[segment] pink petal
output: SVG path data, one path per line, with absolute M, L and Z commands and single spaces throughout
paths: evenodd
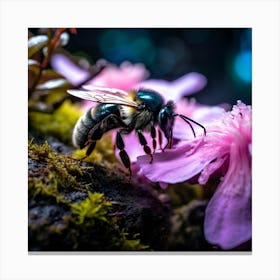
M 192 94 L 199 91 L 205 87 L 207 83 L 207 80 L 205 76 L 201 74 L 194 72 L 192 72 L 181 77 L 174 81 L 173 80 L 173 85 L 174 91 L 178 92 L 177 100 L 181 99 L 184 96 Z
M 51 64 L 54 70 L 58 73 L 62 75 L 73 85 L 78 85 L 84 81 L 88 78 L 90 74 L 85 70 L 78 66 L 69 59 L 66 55 L 62 54 L 54 54 L 51 59 Z
M 221 248 L 226 249 L 233 248 L 250 239 L 252 235 L 251 204 L 251 169 L 250 165 L 251 159 L 249 153 L 240 153 L 240 151 L 234 152 L 235 147 L 232 147 L 231 160 L 228 172 L 211 199 L 207 207 L 204 227 L 206 239 L 213 244 L 218 244 Z
M 227 158 L 227 156 L 225 156 L 217 158 L 214 162 L 210 162 L 202 171 L 200 175 L 198 180 L 199 184 L 203 185 L 206 184 L 210 176 L 223 165 Z
M 137 163 L 140 165 L 142 174 L 144 174 L 149 180 L 157 182 L 176 183 L 184 181 L 189 179 L 193 177 L 202 171 L 215 157 L 216 153 L 214 148 L 209 151 L 208 147 L 202 145 L 203 139 L 202 137 L 201 139 L 197 139 L 181 146 L 164 152 L 158 153 L 154 155 L 154 160 L 152 164 L 149 163 L 149 157 L 145 156 L 141 156 L 137 158 Z

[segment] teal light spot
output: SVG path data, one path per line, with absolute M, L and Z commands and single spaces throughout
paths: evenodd
M 240 52 L 236 57 L 234 61 L 234 70 L 237 76 L 243 81 L 247 83 L 250 83 L 252 80 L 252 55 L 251 51 L 243 51 L 245 52 Z
M 99 42 L 99 47 L 104 58 L 114 63 L 120 63 L 123 61 L 128 60 L 132 62 L 142 62 L 148 66 L 153 64 L 155 55 L 155 49 L 153 43 L 149 37 L 149 34 L 145 30 L 139 29 L 109 29 L 104 32 L 100 37 Z
M 130 42 L 130 48 L 135 51 L 134 52 L 133 54 L 134 56 L 134 60 L 139 61 L 143 61 L 147 66 L 152 65 L 153 61 L 154 63 L 155 53 L 155 49 L 152 42 L 151 42 L 149 38 L 145 37 L 139 37 Z

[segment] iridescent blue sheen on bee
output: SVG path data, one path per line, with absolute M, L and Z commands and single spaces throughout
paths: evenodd
M 146 90 L 139 90 L 136 95 L 136 98 L 142 101 L 145 106 L 150 110 L 154 112 L 158 112 L 161 108 L 164 102 L 162 96 L 157 93 L 152 91 Z

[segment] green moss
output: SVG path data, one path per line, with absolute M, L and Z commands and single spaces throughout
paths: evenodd
M 61 202 L 66 202 L 62 196 L 60 194 L 58 190 L 58 181 L 51 173 L 46 170 L 43 171 L 45 178 L 33 176 L 29 176 L 29 180 L 28 185 L 29 189 L 33 196 L 41 195 L 48 196 L 55 198 L 58 203 Z
M 109 210 L 113 203 L 105 198 L 104 194 L 95 192 L 96 193 L 89 193 L 87 198 L 79 203 L 75 203 L 71 205 L 71 209 L 73 214 L 75 218 L 74 220 L 77 225 L 81 225 L 85 228 L 92 228 L 88 231 L 91 231 L 93 236 L 99 232 L 103 230 L 103 235 L 105 235 L 107 240 L 107 250 L 119 250 L 132 251 L 147 250 L 149 246 L 142 244 L 138 233 L 129 238 L 129 234 L 120 229 L 117 224 L 117 219 L 109 215 Z
M 100 193 L 90 193 L 89 191 L 87 198 L 81 202 L 79 203 L 75 203 L 71 205 L 72 211 L 72 212 L 76 218 L 76 222 L 79 224 L 94 225 L 96 219 L 100 220 L 104 222 L 108 222 L 107 216 L 109 208 L 112 204 L 109 200 L 105 199 L 104 194 Z
M 40 170 L 30 169 L 28 176 L 29 182 L 28 186 L 33 195 L 43 194 L 53 196 L 58 200 L 62 200 L 62 196 L 60 194 L 60 190 L 66 188 L 74 189 L 79 190 L 86 191 L 86 187 L 82 185 L 77 181 L 76 177 L 83 175 L 82 169 L 77 163 L 77 161 L 67 156 L 59 154 L 53 151 L 47 142 L 42 145 L 35 144 L 31 140 L 28 145 L 28 156 L 35 161 L 39 161 L 41 165 L 40 166 Z
M 121 249 L 119 250 L 128 251 L 137 251 L 148 250 L 150 246 L 142 244 L 140 239 L 138 238 L 140 234 L 136 234 L 131 238 L 128 237 L 128 233 L 122 232 L 121 232 L 119 237 L 118 238 L 114 238 L 115 246 L 116 246 Z
M 52 149 L 48 143 L 46 142 L 42 145 L 36 144 L 35 142 L 34 144 L 32 140 L 28 142 L 28 156 L 33 159 L 39 161 L 48 163 L 50 165 L 51 169 L 55 170 L 59 175 L 62 175 L 62 177 L 67 177 L 70 175 L 69 180 L 70 178 L 70 181 L 74 179 L 72 175 L 69 174 L 75 173 L 73 174 L 75 175 L 82 175 L 83 173 L 82 168 L 78 165 L 76 160 L 68 156 L 64 155 L 62 155 L 52 150 Z
M 53 136 L 61 141 L 66 144 L 71 144 L 72 134 L 72 130 L 82 113 L 82 111 L 78 109 L 78 105 L 73 105 L 70 101 L 66 100 L 58 109 L 53 112 L 53 114 L 49 114 L 38 112 L 29 112 L 29 120 L 31 127 L 45 135 Z

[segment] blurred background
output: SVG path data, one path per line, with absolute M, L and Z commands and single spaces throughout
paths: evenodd
M 248 28 L 132 28 L 77 28 L 77 34 L 70 34 L 70 39 L 68 44 L 64 48 L 74 55 L 80 55 L 85 56 L 94 64 L 100 57 L 118 65 L 127 60 L 133 63 L 143 63 L 150 72 L 150 79 L 158 79 L 173 80 L 189 72 L 198 72 L 206 76 L 208 82 L 205 88 L 200 92 L 194 95 L 198 102 L 210 105 L 215 105 L 226 102 L 234 105 L 239 98 L 247 104 L 251 104 L 252 76 L 252 30 Z

